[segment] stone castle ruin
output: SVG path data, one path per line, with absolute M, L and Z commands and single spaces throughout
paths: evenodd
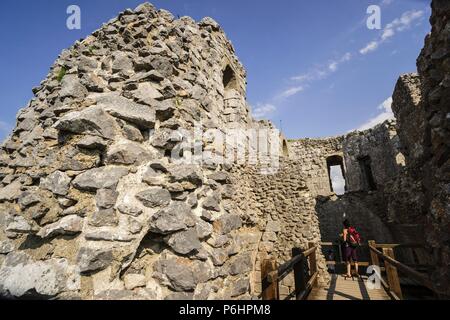
M 32 91 L 36 95 L 18 115 L 16 128 L 0 148 L 0 295 L 7 298 L 108 299 L 253 299 L 261 292 L 261 260 L 270 257 L 283 261 L 290 260 L 292 247 L 307 248 L 309 242 L 334 241 L 344 214 L 359 225 L 366 240 L 373 239 L 379 242 L 424 242 L 429 250 L 425 252 L 408 252 L 404 258 L 414 260 L 432 259 L 434 268 L 430 275 L 444 298 L 450 296 L 450 186 L 449 142 L 450 96 L 450 2 L 433 0 L 432 30 L 418 59 L 418 73 L 401 76 L 394 91 L 393 108 L 396 118 L 369 130 L 332 138 L 288 141 L 280 134 L 268 146 L 278 150 L 279 162 L 272 172 L 265 171 L 263 161 L 232 163 L 211 160 L 200 163 L 177 163 L 172 156 L 185 138 L 177 134 L 181 129 L 191 130 L 200 123 L 202 130 L 257 132 L 275 129 L 269 122 L 253 120 L 246 99 L 246 75 L 222 29 L 213 19 L 206 18 L 197 23 L 189 17 L 175 18 L 166 10 L 157 10 L 148 3 L 122 13 L 88 37 L 61 53 L 44 81 Z M 345 195 L 335 195 L 331 181 L 331 167 L 341 167 L 345 182 Z M 329 280 L 324 255 L 318 255 L 319 283 L 326 284 Z M 201 151 L 215 150 L 214 139 L 204 136 L 193 146 Z M 283 280 L 280 294 L 285 297 L 293 288 L 293 278 Z M 252 138 L 248 134 L 239 141 L 244 144 Z M 246 150 L 245 157 L 250 158 L 251 150 Z

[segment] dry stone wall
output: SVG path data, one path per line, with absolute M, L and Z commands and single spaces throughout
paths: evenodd
M 400 141 L 397 132 L 395 120 L 389 120 L 383 123 L 363 132 L 357 131 L 346 135 L 343 142 L 343 152 L 345 155 L 345 161 L 347 190 L 350 192 L 355 191 L 371 191 L 366 180 L 368 180 L 361 169 L 361 160 L 365 158 L 369 159 L 371 172 L 374 179 L 375 189 L 383 189 L 386 183 L 397 176 L 401 167 L 405 165 L 404 155 L 400 151 Z
M 243 220 L 231 200 L 234 190 L 228 178 L 227 168 L 214 163 L 204 165 L 175 163 L 171 156 L 174 147 L 184 139 L 177 134 L 179 128 L 190 130 L 199 122 L 202 129 L 225 128 L 228 124 L 244 128 L 253 125 L 245 99 L 245 71 L 235 56 L 233 48 L 216 22 L 207 17 L 198 23 L 188 17 L 176 19 L 168 12 L 145 3 L 134 10 L 127 10 L 88 37 L 62 53 L 41 85 L 33 89 L 35 97 L 18 115 L 16 128 L 0 149 L 0 294 L 4 297 L 22 297 L 27 296 L 93 299 L 207 299 L 250 298 L 250 275 L 256 259 L 257 233 Z M 207 149 L 209 141 L 200 141 L 202 149 Z
M 329 195 L 333 193 L 330 182 L 330 175 L 327 163 L 327 158 L 335 156 L 343 157 L 342 148 L 342 137 L 334 137 L 336 138 L 318 139 L 308 139 L 292 140 L 289 144 L 289 158 L 300 165 L 305 173 L 306 183 L 310 191 L 312 196 L 321 195 Z
M 418 73 L 406 74 L 400 77 L 394 90 L 392 107 L 397 122 L 387 122 L 366 132 L 349 134 L 344 138 L 343 151 L 345 160 L 347 189 L 351 192 L 341 197 L 323 198 L 318 207 L 322 233 L 322 238 L 331 237 L 334 232 L 333 214 L 338 216 L 344 209 L 353 221 L 361 221 L 362 230 L 375 239 L 391 239 L 397 242 L 421 242 L 427 245 L 426 253 L 403 256 L 404 262 L 425 263 L 431 266 L 429 274 L 435 284 L 439 297 L 448 298 L 450 261 L 449 246 L 450 227 L 449 220 L 449 167 L 450 163 L 449 138 L 449 71 L 448 62 L 450 58 L 450 2 L 443 0 L 433 0 L 431 20 L 432 30 L 425 40 L 425 46 L 417 61 Z M 361 167 L 361 158 L 371 158 L 371 168 L 375 188 L 369 188 Z
M 412 182 L 422 190 L 423 203 L 421 207 L 421 214 L 407 220 L 423 225 L 425 239 L 429 250 L 435 258 L 430 275 L 442 297 L 450 298 L 450 187 L 450 149 L 449 145 L 450 113 L 450 89 L 449 85 L 450 73 L 450 2 L 443 0 L 432 0 L 432 14 L 430 21 L 432 28 L 431 33 L 425 38 L 425 46 L 417 60 L 418 76 L 412 75 L 400 79 L 397 88 L 400 98 L 393 106 L 393 110 L 400 123 L 400 129 L 403 133 L 402 138 L 405 147 L 409 150 L 408 157 L 413 165 L 411 177 Z M 401 96 L 408 103 L 402 104 Z M 417 89 L 407 90 L 412 87 Z
M 399 139 L 397 134 L 395 121 L 391 120 L 363 132 L 356 131 L 344 136 L 325 139 L 306 139 L 291 141 L 289 145 L 290 159 L 299 164 L 303 172 L 311 201 L 315 203 L 315 210 L 320 222 L 320 229 L 322 241 L 328 242 L 337 240 L 342 230 L 342 222 L 345 217 L 358 226 L 365 238 L 388 242 L 392 241 L 391 232 L 387 226 L 386 212 L 388 208 L 384 203 L 384 185 L 397 177 L 404 163 L 402 155 L 399 151 Z M 330 181 L 329 160 L 335 160 L 336 156 L 341 162 L 346 185 L 346 195 L 337 196 L 332 190 Z M 372 160 L 372 173 L 379 192 L 369 192 L 365 185 L 359 159 L 369 156 Z
M 320 248 L 321 237 L 318 218 L 315 211 L 315 200 L 312 196 L 306 182 L 308 171 L 304 171 L 304 165 L 284 157 L 280 164 L 280 170 L 272 175 L 261 174 L 257 167 L 234 167 L 232 175 L 233 184 L 240 192 L 236 196 L 235 201 L 241 212 L 246 212 L 249 223 L 257 226 L 259 233 L 258 252 L 254 268 L 253 279 L 255 294 L 259 294 L 261 289 L 261 273 L 260 266 L 263 259 L 274 258 L 279 264 L 289 261 L 292 257 L 292 248 L 307 249 L 310 242 L 319 245 L 318 255 L 319 283 L 323 285 L 328 283 L 329 277 L 326 268 L 325 261 Z M 291 273 L 282 283 L 280 289 L 280 296 L 284 298 L 294 291 L 294 280 Z

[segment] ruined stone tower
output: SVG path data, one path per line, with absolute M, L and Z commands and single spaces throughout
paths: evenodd
M 175 156 L 186 139 L 180 132 L 243 129 L 246 133 L 274 128 L 269 122 L 252 120 L 246 98 L 246 73 L 220 26 L 209 17 L 197 22 L 188 17 L 176 19 L 168 12 L 146 4 L 124 12 L 88 37 L 61 53 L 46 79 L 33 91 L 35 96 L 18 115 L 16 128 L 0 148 L 0 296 L 10 298 L 33 297 L 67 299 L 256 299 L 261 290 L 260 260 L 271 256 L 280 261 L 290 260 L 292 247 L 307 248 L 309 243 L 334 240 L 344 212 L 354 220 L 364 222 L 366 239 L 373 238 L 382 241 L 404 241 L 420 233 L 437 259 L 434 277 L 442 293 L 447 290 L 449 258 L 448 243 L 448 155 L 448 76 L 450 8 L 448 2 L 434 0 L 433 5 L 432 32 L 419 59 L 419 74 L 401 76 L 395 91 L 393 108 L 398 121 L 389 121 L 370 130 L 327 139 L 306 139 L 287 142 L 281 135 L 273 145 L 279 146 L 279 168 L 270 174 L 261 169 L 262 163 L 223 163 L 212 160 L 199 163 L 178 163 Z M 342 167 L 346 183 L 346 195 L 336 196 L 330 182 L 330 166 Z M 182 149 L 183 155 L 214 150 L 214 138 L 203 135 L 190 149 Z M 318 256 L 319 284 L 326 284 L 330 280 L 319 245 Z M 279 288 L 283 298 L 294 288 L 293 278 L 287 277 Z M 243 135 L 241 143 L 249 140 L 251 135 Z
M 145 3 L 134 10 L 127 10 L 88 37 L 61 54 L 40 86 L 33 89 L 35 97 L 18 115 L 17 126 L 2 147 L 0 155 L 0 210 L 1 214 L 0 291 L 3 296 L 16 297 L 31 295 L 42 297 L 97 299 L 176 299 L 185 298 L 206 299 L 249 298 L 254 295 L 258 248 L 267 221 L 257 219 L 240 208 L 236 199 L 239 176 L 232 176 L 231 166 L 214 164 L 181 164 L 172 162 L 173 149 L 184 139 L 178 135 L 179 129 L 192 130 L 199 122 L 204 129 L 248 128 L 266 126 L 252 120 L 246 100 L 246 75 L 223 31 L 215 21 L 208 17 L 197 23 L 187 16 L 177 20 L 168 12 Z M 208 150 L 208 139 L 199 142 L 202 150 Z M 274 232 L 281 228 L 273 224 Z

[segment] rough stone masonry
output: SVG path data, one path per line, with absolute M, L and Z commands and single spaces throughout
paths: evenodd
M 252 282 L 261 234 L 254 220 L 244 220 L 249 214 L 242 211 L 233 200 L 237 191 L 230 174 L 231 167 L 210 162 L 203 165 L 173 163 L 171 155 L 183 138 L 178 135 L 179 129 L 191 130 L 198 122 L 206 129 L 249 128 L 263 126 L 253 121 L 245 97 L 245 71 L 235 56 L 233 47 L 217 23 L 208 17 L 197 23 L 187 16 L 176 20 L 167 10 L 157 10 L 147 2 L 133 10 L 127 10 L 82 41 L 62 52 L 45 80 L 33 90 L 35 97 L 18 115 L 16 128 L 1 148 L 0 159 L 0 295 L 12 298 L 34 296 L 43 298 L 76 299 L 210 299 L 251 298 L 256 290 Z M 212 141 L 204 140 L 201 146 L 204 151 L 210 147 Z
M 213 19 L 207 17 L 197 23 L 189 17 L 175 18 L 168 12 L 146 3 L 133 10 L 126 10 L 88 37 L 61 53 L 46 79 L 32 91 L 36 95 L 18 115 L 16 128 L 0 148 L 0 296 L 9 298 L 110 299 L 256 299 L 261 290 L 260 262 L 271 256 L 281 262 L 289 260 L 292 247 L 306 248 L 309 242 L 333 241 L 344 212 L 353 219 L 365 223 L 364 236 L 382 242 L 407 240 L 420 232 L 434 260 L 433 278 L 444 296 L 449 287 L 449 144 L 448 61 L 450 57 L 450 7 L 447 2 L 434 0 L 431 32 L 419 60 L 419 74 L 402 75 L 395 90 L 393 107 L 397 120 L 384 123 L 370 130 L 327 139 L 307 139 L 288 142 L 280 135 L 280 169 L 272 175 L 261 174 L 258 166 L 213 163 L 179 165 L 170 156 L 181 142 L 178 129 L 190 130 L 199 122 L 203 129 L 272 128 L 269 122 L 252 120 L 246 98 L 246 75 L 222 29 Z M 346 195 L 334 195 L 330 175 L 330 166 L 341 166 L 346 183 Z M 318 252 L 319 284 L 326 284 L 329 280 L 323 255 Z M 283 298 L 293 289 L 293 279 L 288 277 L 281 283 L 280 292 Z M 205 139 L 199 143 L 202 150 L 210 149 L 213 141 Z

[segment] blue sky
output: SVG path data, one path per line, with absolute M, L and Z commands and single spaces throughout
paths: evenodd
M 281 0 L 277 1 L 257 0 L 157 0 L 151 1 L 156 7 L 169 10 L 176 16 L 188 15 L 197 20 L 209 15 L 220 23 L 235 47 L 239 58 L 246 68 L 248 75 L 248 100 L 257 116 L 270 119 L 290 138 L 319 137 L 339 135 L 354 129 L 365 128 L 390 116 L 390 98 L 399 74 L 416 71 L 415 62 L 424 42 L 425 35 L 429 32 L 430 0 Z M 0 38 L 2 42 L 0 53 L 0 141 L 4 139 L 14 125 L 17 111 L 26 105 L 32 96 L 31 89 L 44 79 L 51 65 L 61 51 L 70 46 L 78 39 L 85 37 L 126 8 L 134 8 L 143 1 L 129 0 L 42 0 L 38 1 L 2 0 L 0 4 Z M 82 13 L 82 30 L 68 30 L 66 26 L 66 8 L 73 3 L 79 5 Z M 366 26 L 367 8 L 373 4 L 381 6 L 381 30 L 369 30 Z

